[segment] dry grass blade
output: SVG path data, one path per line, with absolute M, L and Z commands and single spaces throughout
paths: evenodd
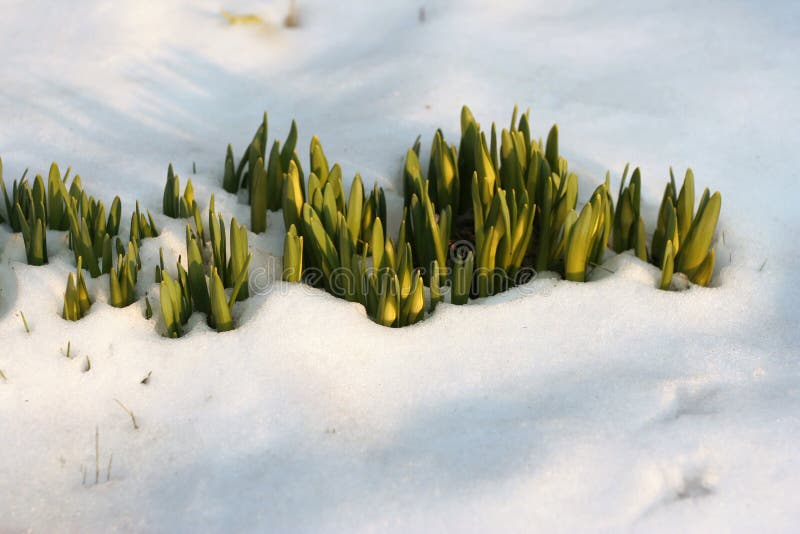
M 221 13 L 230 25 L 249 25 L 264 24 L 263 18 L 255 14 L 236 14 L 223 9 Z
M 138 425 L 135 416 L 132 411 L 127 408 L 122 402 L 117 399 L 114 399 L 117 404 L 130 416 L 133 426 L 135 430 L 138 430 Z
M 288 28 L 294 28 L 300 26 L 300 20 L 298 12 L 296 5 L 296 0 L 290 0 L 288 13 L 284 20 L 284 26 Z

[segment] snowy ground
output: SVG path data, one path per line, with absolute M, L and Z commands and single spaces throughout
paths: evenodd
M 226 143 L 246 144 L 265 108 L 270 113 L 271 135 L 285 136 L 292 118 L 299 120 L 301 156 L 312 134 L 319 135 L 330 159 L 397 193 L 402 156 L 419 133 L 426 148 L 436 127 L 455 140 L 461 104 L 469 103 L 480 123 L 507 122 L 514 103 L 532 107 L 536 135 L 559 122 L 562 150 L 581 174 L 582 200 L 609 168 L 617 178 L 627 160 L 643 168 L 646 224 L 651 232 L 669 165 L 693 168 L 699 184 L 723 192 L 715 287 L 673 294 L 655 290 L 658 271 L 625 255 L 607 260 L 616 273 L 581 286 L 542 277 L 523 288 L 465 307 L 443 306 L 423 324 L 398 331 L 375 326 L 358 307 L 305 288 L 277 286 L 238 309 L 240 328 L 220 336 L 199 323 L 181 340 L 162 339 L 156 322 L 142 317 L 143 301 L 122 311 L 103 304 L 107 279 L 89 281 L 99 298 L 87 318 L 70 325 L 58 316 L 71 259 L 61 234 L 50 234 L 51 267 L 27 267 L 20 236 L 0 231 L 0 418 L 0 531 L 158 531 L 357 530 L 676 531 L 796 531 L 800 525 L 800 322 L 796 204 L 800 8 L 796 2 L 445 2 L 299 2 L 303 26 L 290 32 L 281 27 L 285 3 L 206 0 L 146 2 L 4 0 L 0 28 L 0 150 L 7 182 L 27 167 L 44 173 L 52 160 L 74 167 L 89 190 L 107 200 L 120 193 L 126 218 L 136 198 L 157 213 L 168 161 L 193 180 L 202 206 L 214 192 L 219 210 L 247 221 L 248 210 L 219 187 Z M 175 256 L 183 249 L 182 224 L 157 216 L 164 235 L 145 242 L 140 295 L 153 290 L 152 271 L 159 245 Z M 258 266 L 270 265 L 282 253 L 282 220 L 272 214 L 266 236 L 250 236 Z M 270 27 L 229 26 L 220 9 L 261 14 Z M 95 485 L 95 427 L 100 433 L 101 484 Z M 401 199 L 389 193 L 394 225 Z M 33 331 L 26 335 L 18 311 L 23 311 Z M 116 399 L 135 413 L 138 431 Z

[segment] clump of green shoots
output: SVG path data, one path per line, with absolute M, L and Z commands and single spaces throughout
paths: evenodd
M 144 238 L 157 237 L 159 234 L 157 227 L 151 213 L 147 209 L 147 216 L 141 213 L 138 201 L 137 200 L 135 209 L 131 216 L 130 233 L 129 240 L 139 245 Z
M 509 128 L 501 131 L 499 147 L 497 128 L 492 126 L 490 143 L 467 107 L 462 112 L 462 137 L 458 147 L 448 144 L 439 130 L 434 137 L 427 178 L 422 176 L 419 160 L 419 139 L 407 154 L 403 175 L 405 208 L 398 241 L 387 238 L 384 225 L 386 210 L 383 192 L 377 187 L 367 201 L 359 175 L 354 180 L 346 202 L 339 165 L 330 168 L 317 138 L 311 139 L 311 171 L 306 189 L 301 174 L 291 163 L 284 177 L 283 204 L 286 233 L 283 280 L 291 281 L 307 280 L 340 297 L 365 304 L 368 315 L 381 324 L 400 326 L 418 321 L 424 313 L 417 296 L 424 295 L 423 282 L 430 285 L 430 310 L 444 298 L 443 287 L 450 286 L 451 303 L 464 304 L 471 297 L 490 296 L 511 286 L 523 268 L 538 265 L 559 270 L 570 280 L 585 281 L 588 266 L 600 261 L 611 234 L 614 210 L 607 182 L 598 189 L 580 215 L 575 211 L 577 196 L 577 175 L 568 171 L 567 161 L 558 155 L 558 128 L 552 128 L 546 144 L 531 140 L 529 112 L 517 119 L 516 109 Z M 228 158 L 226 174 L 231 175 L 232 157 Z M 461 251 L 456 245 L 465 241 L 470 245 Z
M 16 206 L 20 205 L 25 218 L 27 218 L 28 212 L 34 209 L 29 185 L 26 178 L 28 172 L 27 168 L 18 182 L 16 179 L 12 184 L 10 196 L 3 179 L 3 167 L 2 160 L 0 157 L 0 190 L 2 190 L 6 214 L 6 219 L 10 227 L 13 232 L 21 232 L 21 227 Z
M 440 184 L 433 188 L 422 177 L 416 151 L 409 150 L 406 161 L 404 174 L 406 187 L 406 195 L 410 197 L 406 207 L 407 218 L 406 222 L 410 221 L 410 227 L 413 238 L 413 249 L 425 273 L 431 273 L 435 262 L 438 269 L 445 269 L 451 232 L 453 216 L 453 205 L 447 203 L 455 201 L 455 189 L 449 190 Z M 437 195 L 443 198 L 444 206 L 438 213 L 429 192 L 431 189 L 438 190 Z M 452 179 L 449 183 L 454 186 L 456 180 Z M 438 131 L 435 140 L 441 135 Z M 434 143 L 433 151 L 438 146 Z M 436 159 L 435 151 L 432 160 Z M 441 276 L 441 271 L 437 274 Z
M 625 165 L 614 218 L 613 249 L 618 252 L 633 249 L 636 256 L 661 268 L 662 272 L 659 287 L 665 290 L 670 289 L 674 272 L 684 273 L 690 281 L 698 285 L 707 286 L 713 273 L 715 251 L 711 247 L 721 207 L 721 197 L 718 192 L 711 196 L 707 188 L 702 196 L 696 215 L 694 211 L 694 173 L 688 168 L 681 189 L 678 191 L 673 171 L 670 167 L 670 179 L 666 186 L 659 211 L 656 228 L 653 235 L 649 255 L 645 241 L 645 225 L 640 213 L 641 175 L 638 168 L 634 170 L 630 183 L 626 185 L 625 181 L 629 167 Z
M 609 175 L 578 210 L 578 179 L 560 153 L 558 126 L 551 127 L 545 141 L 532 139 L 530 110 L 520 115 L 515 107 L 509 126 L 484 131 L 466 105 L 461 111 L 461 136 L 458 143 L 448 144 L 441 129 L 433 135 L 426 177 L 422 172 L 419 137 L 407 153 L 403 171 L 404 209 L 397 239 L 386 236 L 387 208 L 383 190 L 376 184 L 367 196 L 361 177 L 356 174 L 346 195 L 340 164 L 330 165 L 317 136 L 312 137 L 309 152 L 309 173 L 307 181 L 296 149 L 298 133 L 294 120 L 284 143 L 276 140 L 268 146 L 268 119 L 266 113 L 237 165 L 232 147 L 227 146 L 222 187 L 232 194 L 247 189 L 252 232 L 266 231 L 267 212 L 282 209 L 286 231 L 283 280 L 313 284 L 341 298 L 363 304 L 372 319 L 385 326 L 402 326 L 420 321 L 425 313 L 425 286 L 429 285 L 429 312 L 444 300 L 448 287 L 452 304 L 497 294 L 520 282 L 522 272 L 554 270 L 570 281 L 586 282 L 591 269 L 601 264 L 607 247 L 619 253 L 628 250 L 663 269 L 659 287 L 669 289 L 674 272 L 684 273 L 693 284 L 709 285 L 716 257 L 713 242 L 721 205 L 720 193 L 703 192 L 695 213 L 694 175 L 689 169 L 679 192 L 671 169 L 649 250 L 641 211 L 642 177 L 637 167 L 628 182 L 628 165 L 623 173 L 615 205 L 611 193 Z M 110 304 L 121 308 L 135 301 L 141 239 L 159 235 L 151 213 L 142 214 L 138 204 L 132 214 L 128 247 L 118 238 L 122 204 L 116 196 L 107 212 L 104 203 L 85 193 L 77 174 L 67 190 L 70 169 L 62 176 L 58 164 L 51 164 L 46 182 L 39 174 L 29 183 L 26 172 L 7 190 L 0 159 L 0 184 L 6 212 L 0 219 L 22 235 L 29 265 L 47 264 L 47 230 L 66 231 L 78 268 L 76 277 L 69 273 L 62 316 L 78 321 L 91 306 L 82 272 L 84 268 L 94 277 L 109 273 Z M 176 279 L 166 273 L 162 250 L 154 278 L 161 286 L 161 305 L 168 337 L 179 337 L 194 310 L 207 314 L 209 324 L 219 331 L 233 329 L 232 308 L 236 301 L 247 298 L 250 260 L 247 229 L 232 218 L 229 235 L 211 197 L 207 231 L 189 179 L 182 193 L 179 179 L 170 163 L 163 198 L 164 215 L 193 220 L 186 228 L 187 269 L 179 261 Z M 146 299 L 146 315 L 153 314 Z
M 630 165 L 626 165 L 621 180 L 613 222 L 613 249 L 619 253 L 633 249 L 637 257 L 645 262 L 648 258 L 645 239 L 645 223 L 640 213 L 641 181 L 641 174 L 638 166 L 633 172 L 630 182 L 626 185 L 626 179 Z
M 10 196 L 2 180 L 2 164 L 0 161 L 0 188 L 3 192 L 9 223 L 13 230 L 22 232 L 29 264 L 40 265 L 47 262 L 46 230 L 69 231 L 69 244 L 77 259 L 82 256 L 84 267 L 95 277 L 110 270 L 108 253 L 110 249 L 107 239 L 117 235 L 120 223 L 121 205 L 119 197 L 114 198 L 107 216 L 103 203 L 86 194 L 82 187 L 80 176 L 74 176 L 70 188 L 66 187 L 70 169 L 62 177 L 57 163 L 51 164 L 46 190 L 41 175 L 37 175 L 31 187 L 25 178 L 26 172 L 19 182 L 15 181 Z
M 703 192 L 696 213 L 694 209 L 695 205 L 694 176 L 691 169 L 687 170 L 679 194 L 671 168 L 670 181 L 666 187 L 659 212 L 657 226 L 652 239 L 652 261 L 662 268 L 661 289 L 669 289 L 672 272 L 682 272 L 696 285 L 707 286 L 710 282 L 714 267 L 715 253 L 712 243 L 721 207 L 721 196 L 718 191 L 711 195 L 707 187 Z
M 169 163 L 166 182 L 163 195 L 163 201 L 162 205 L 164 214 L 172 218 L 187 218 L 193 216 L 197 208 L 195 204 L 194 194 L 194 190 L 191 179 L 188 180 L 182 196 L 180 192 L 180 181 L 178 175 L 174 173 L 173 165 Z
M 48 258 L 46 240 L 46 223 L 38 208 L 30 213 L 27 221 L 21 209 L 19 203 L 15 205 L 23 237 L 27 261 L 29 265 L 40 266 L 48 263 Z M 42 208 L 42 204 L 38 204 Z
M 345 198 L 341 167 L 337 164 L 330 166 L 318 139 L 314 137 L 311 142 L 310 155 L 311 172 L 308 179 L 307 192 L 299 166 L 292 160 L 284 177 L 283 198 L 282 202 L 284 222 L 290 241 L 287 245 L 289 262 L 285 267 L 284 277 L 291 280 L 300 278 L 303 269 L 318 271 L 325 275 L 316 283 L 326 285 L 326 279 L 336 267 L 332 267 L 331 260 L 320 254 L 320 250 L 326 246 L 320 233 L 311 245 L 309 240 L 315 224 L 310 221 L 316 218 L 329 238 L 338 243 L 340 239 L 339 230 L 339 214 L 348 230 L 347 239 L 354 252 L 361 253 L 372 238 L 375 221 L 386 214 L 386 201 L 382 190 L 376 185 L 369 197 L 366 198 L 361 176 L 355 175 L 350 188 L 349 197 Z M 301 248 L 301 240 L 305 237 L 304 243 L 308 248 Z M 306 205 L 314 214 L 306 212 Z M 302 253 L 292 255 L 292 250 Z M 382 233 L 385 239 L 385 229 Z
M 36 216 L 46 222 L 46 228 L 59 231 L 70 230 L 70 210 L 77 216 L 85 218 L 91 223 L 90 227 L 94 230 L 100 225 L 92 223 L 102 204 L 86 194 L 81 185 L 80 176 L 75 176 L 68 191 L 66 185 L 71 169 L 68 169 L 62 178 L 58 164 L 52 162 L 48 176 L 48 182 L 46 190 L 41 175 L 37 175 L 31 187 L 25 178 L 27 169 L 19 182 L 15 181 L 10 196 L 2 180 L 2 163 L 0 159 L 0 189 L 2 189 L 9 221 L 13 231 L 17 232 L 22 230 L 21 223 L 15 208 L 18 204 L 25 220 L 29 219 L 32 211 L 37 212 Z M 104 228 L 113 236 L 117 233 L 119 224 L 120 202 L 117 196 L 112 204 L 106 229 L 106 220 L 102 222 Z
M 515 109 L 509 127 L 499 132 L 494 124 L 488 141 L 468 107 L 463 107 L 461 115 L 461 137 L 458 147 L 447 143 L 441 130 L 434 134 L 427 179 L 421 175 L 419 159 L 419 139 L 407 153 L 404 174 L 404 194 L 409 231 L 420 266 L 432 275 L 431 268 L 435 259 L 439 272 L 436 277 L 441 284 L 449 281 L 450 288 L 459 287 L 454 302 L 465 303 L 464 290 L 468 284 L 471 288 L 469 294 L 475 297 L 489 296 L 504 290 L 515 283 L 522 268 L 535 265 L 538 270 L 556 269 L 563 272 L 567 245 L 564 227 L 569 213 L 574 210 L 577 198 L 577 176 L 569 172 L 566 160 L 558 155 L 558 127 L 551 128 L 546 145 L 531 139 L 529 111 L 518 117 Z M 468 244 L 473 254 L 448 254 L 455 243 Z M 432 294 L 438 294 L 439 288 L 431 286 Z M 470 271 L 471 281 L 465 280 L 466 271 Z
M 372 229 L 372 240 L 364 244 L 362 252 L 358 253 L 353 236 L 344 214 L 338 211 L 332 216 L 336 222 L 330 228 L 307 202 L 303 207 L 303 231 L 309 245 L 312 263 L 322 274 L 323 287 L 332 294 L 350 301 L 358 302 L 365 306 L 368 316 L 383 326 L 404 326 L 419 321 L 424 315 L 424 288 L 419 269 L 414 269 L 411 245 L 406 241 L 403 229 L 396 244 L 392 239 L 387 239 L 380 218 L 375 219 Z M 296 280 L 301 250 L 285 257 L 284 264 L 285 280 Z M 293 224 L 286 239 L 302 245 Z M 373 258 L 370 266 L 367 261 L 368 253 Z M 285 274 L 290 272 L 291 278 Z
M 293 120 L 289 133 L 282 147 L 279 140 L 274 141 L 267 155 L 268 125 L 268 115 L 264 113 L 262 121 L 239 162 L 238 166 L 234 166 L 234 157 L 232 148 L 229 144 L 226 154 L 223 183 L 223 188 L 230 193 L 237 193 L 240 188 L 247 188 L 248 199 L 251 209 L 251 230 L 256 233 L 265 232 L 267 212 L 281 210 L 285 178 L 293 163 L 303 182 L 303 171 L 296 149 L 298 133 L 296 124 Z M 312 140 L 312 169 L 315 158 Z
M 110 272 L 112 265 L 112 238 L 118 234 L 121 210 L 121 205 L 117 196 L 114 201 L 107 219 L 105 215 L 105 208 L 102 202 L 92 199 L 86 199 L 85 193 L 81 196 L 86 200 L 79 203 L 72 197 L 72 202 L 68 203 L 67 216 L 69 221 L 70 243 L 77 262 L 79 258 L 83 258 L 83 263 L 93 278 Z
M 241 289 L 246 284 L 249 265 L 252 256 L 250 253 L 246 259 L 244 267 L 236 281 L 229 297 L 226 296 L 225 289 L 221 279 L 215 268 L 212 272 L 209 282 L 209 290 L 211 306 L 211 313 L 208 319 L 208 323 L 218 332 L 225 332 L 233 329 L 234 325 L 232 317 L 233 306 L 237 299 Z
M 286 183 L 283 190 L 284 223 L 287 228 L 298 224 L 302 217 L 303 204 L 307 202 L 325 222 L 327 228 L 331 228 L 335 223 L 335 215 L 338 211 L 345 216 L 355 247 L 360 251 L 371 238 L 374 221 L 378 218 L 386 215 L 386 204 L 382 189 L 376 186 L 367 199 L 361 178 L 357 173 L 350 188 L 349 198 L 345 200 L 344 188 L 341 168 L 338 163 L 330 167 L 317 136 L 312 138 L 310 151 L 312 171 L 308 180 L 308 194 L 306 198 L 302 172 L 299 166 L 292 162 L 285 177 Z
M 363 290 L 358 299 L 365 305 L 368 315 L 381 325 L 399 327 L 416 323 L 424 317 L 425 306 L 424 291 L 420 270 L 413 267 L 412 246 L 402 238 L 396 249 L 392 239 L 384 239 L 381 219 L 377 218 L 373 227 L 373 239 L 369 245 L 372 255 L 373 265 L 371 270 L 367 269 L 365 255 L 361 255 L 361 263 L 357 270 L 362 273 L 362 283 L 357 286 Z
M 160 266 L 156 266 L 156 276 L 161 288 L 161 308 L 165 323 L 167 337 L 180 337 L 183 333 L 183 327 L 195 310 L 207 315 L 207 323 L 220 332 L 233 329 L 232 310 L 234 302 L 247 298 L 247 283 L 249 276 L 249 266 L 252 256 L 248 249 L 247 229 L 234 218 L 230 220 L 230 257 L 228 257 L 224 223 L 221 215 L 215 213 L 213 195 L 209 209 L 209 231 L 211 255 L 210 278 L 206 276 L 206 268 L 202 252 L 205 244 L 201 236 L 194 232 L 188 224 L 186 228 L 187 271 L 178 260 L 178 276 L 174 280 L 163 267 L 163 253 L 160 257 Z M 232 288 L 229 300 L 226 295 L 226 287 Z
M 128 241 L 127 249 L 123 255 L 122 250 L 125 250 L 120 241 L 117 237 L 117 262 L 111 269 L 109 278 L 110 290 L 109 304 L 114 307 L 123 308 L 133 303 L 136 299 L 136 292 L 135 288 L 138 277 L 138 273 L 141 268 L 141 261 L 139 255 L 138 247 L 134 241 Z
M 189 295 L 194 308 L 203 313 L 210 314 L 211 309 L 205 274 L 203 259 L 200 245 L 196 236 L 191 231 L 188 224 L 186 227 L 186 241 L 188 273 L 187 271 L 188 281 Z M 182 267 L 179 267 L 179 280 L 183 279 Z
M 366 202 L 360 176 L 356 175 L 351 186 L 349 198 L 345 201 L 340 168 L 337 164 L 330 170 L 317 139 L 312 141 L 312 172 L 309 177 L 308 187 L 309 201 L 303 202 L 300 193 L 302 189 L 299 175 L 291 165 L 284 191 L 284 218 L 288 229 L 285 244 L 283 279 L 287 281 L 301 281 L 304 272 L 321 274 L 317 283 L 335 296 L 364 305 L 369 316 L 378 323 L 388 326 L 402 326 L 416 322 L 424 316 L 424 289 L 419 269 L 415 269 L 411 245 L 407 242 L 404 223 L 396 242 L 388 238 L 379 214 L 386 212 L 382 189 L 376 188 Z M 367 239 L 363 239 L 365 232 L 370 234 Z M 373 260 L 368 264 L 368 255 Z
M 609 183 L 607 179 L 605 184 L 598 187 L 592 197 L 591 201 L 582 208 L 579 216 L 573 209 L 567 216 L 564 230 L 566 247 L 564 255 L 565 269 L 566 280 L 581 282 L 586 281 L 587 268 L 590 263 L 598 264 L 605 249 L 610 235 L 612 223 L 611 218 L 612 209 L 610 203 Z
M 412 253 L 403 229 L 397 244 L 387 237 L 381 218 L 386 215 L 386 201 L 382 190 L 376 185 L 370 196 L 366 197 L 361 177 L 356 174 L 346 198 L 339 164 L 330 166 L 318 138 L 312 137 L 310 149 L 310 173 L 306 185 L 297 157 L 289 158 L 283 177 L 282 200 L 284 222 L 287 232 L 284 248 L 284 264 L 282 277 L 285 281 L 296 282 L 303 280 L 322 287 L 338 297 L 364 304 L 369 316 L 381 324 L 400 326 L 418 321 L 424 313 L 424 291 L 419 270 L 414 268 Z
M 207 314 L 207 323 L 219 333 L 233 329 L 232 309 L 241 289 L 246 282 L 246 277 L 252 255 L 248 254 L 244 267 L 231 292 L 230 297 L 226 295 L 225 289 L 216 268 L 212 269 L 210 280 L 201 272 L 192 269 L 192 265 L 197 265 L 194 259 L 189 259 L 190 273 L 188 273 L 178 261 L 178 279 L 174 281 L 165 269 L 161 283 L 161 308 L 165 323 L 167 337 L 175 338 L 183 336 L 183 327 L 195 309 Z
M 65 320 L 76 321 L 82 318 L 88 311 L 91 306 L 91 303 L 86 286 L 82 268 L 82 258 L 78 256 L 76 276 L 74 278 L 72 273 L 69 273 L 64 299 L 63 310 L 62 315 Z
M 225 288 L 233 288 L 240 277 L 249 278 L 249 272 L 246 271 L 245 266 L 249 254 L 248 233 L 245 225 L 240 225 L 236 219 L 232 218 L 230 222 L 229 238 L 230 246 L 230 255 L 228 255 L 224 221 L 221 215 L 215 212 L 214 199 L 212 195 L 209 210 L 209 233 L 212 263 L 219 275 Z M 238 300 L 244 300 L 250 295 L 246 283 L 238 294 Z M 187 226 L 187 236 L 189 231 Z M 187 237 L 187 247 L 189 246 Z
M 163 248 L 159 247 L 159 264 L 155 266 L 155 270 L 154 281 L 159 284 L 163 278 L 163 272 L 165 268 L 164 258 L 163 253 Z
M 47 201 L 45 188 L 41 175 L 37 175 L 32 188 L 26 180 L 27 169 L 19 181 L 13 181 L 11 196 L 9 195 L 2 177 L 2 163 L 0 159 L 0 189 L 2 189 L 7 217 L 12 230 L 16 232 L 22 232 L 27 261 L 29 265 L 39 266 L 48 263 L 46 240 L 47 218 Z
M 182 337 L 183 331 L 183 326 L 187 323 L 192 311 L 191 298 L 185 273 L 179 263 L 179 270 L 184 276 L 179 276 L 177 281 L 173 280 L 167 271 L 163 271 L 163 277 L 160 283 L 160 302 L 162 314 L 166 327 L 166 336 L 172 338 Z
M 64 193 L 64 185 L 70 173 L 69 167 L 62 179 L 58 165 L 53 161 L 48 174 L 47 215 L 49 228 L 53 230 L 65 231 L 69 229 L 68 204 L 68 198 Z

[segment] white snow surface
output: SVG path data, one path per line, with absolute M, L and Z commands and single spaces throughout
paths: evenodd
M 800 76 L 800 7 L 797 2 L 682 1 L 334 2 L 299 0 L 301 27 L 283 29 L 286 2 L 218 0 L 106 1 L 3 0 L 0 28 L 0 149 L 7 183 L 26 169 L 45 174 L 52 160 L 81 174 L 85 188 L 108 203 L 116 193 L 123 197 L 123 236 L 136 198 L 153 212 L 164 233 L 144 242 L 139 294 L 150 293 L 156 316 L 144 319 L 144 299 L 122 310 L 107 306 L 107 277 L 86 280 L 96 301 L 87 317 L 73 324 L 60 318 L 65 279 L 74 266 L 64 233 L 49 232 L 50 266 L 27 267 L 20 234 L 0 234 L 0 448 L 0 532 L 107 531 L 179 532 L 276 531 L 796 531 L 800 528 L 800 308 L 797 197 Z M 421 324 L 395 331 L 372 324 L 361 308 L 308 288 L 278 283 L 236 307 L 237 330 L 217 335 L 196 315 L 186 337 L 163 339 L 152 269 L 163 246 L 170 266 L 183 251 L 183 223 L 159 215 L 167 163 L 173 162 L 183 181 L 191 176 L 203 209 L 214 192 L 220 212 L 249 222 L 249 208 L 220 188 L 225 148 L 230 141 L 239 155 L 267 109 L 271 137 L 283 138 L 296 117 L 304 162 L 311 134 L 319 135 L 330 161 L 387 189 L 392 229 L 396 229 L 401 204 L 400 171 L 405 150 L 422 134 L 424 158 L 436 127 L 455 142 L 461 105 L 468 103 L 483 126 L 507 124 L 514 104 L 531 108 L 537 137 L 559 122 L 562 152 L 581 176 L 581 203 L 609 168 L 616 184 L 626 161 L 643 168 L 645 224 L 651 233 L 669 167 L 694 169 L 698 187 L 722 191 L 714 287 L 677 292 L 657 291 L 658 270 L 626 254 L 607 253 L 606 269 L 582 285 L 543 276 L 523 287 L 461 308 L 445 304 Z M 280 214 L 270 214 L 267 234 L 250 237 L 255 269 L 279 263 L 284 229 Z M 219 12 L 259 13 L 267 26 L 228 25 Z M 100 484 L 95 484 L 95 429 L 100 439 Z M 32 331 L 25 333 L 19 312 L 23 311 Z M 134 413 L 138 430 L 117 400 Z

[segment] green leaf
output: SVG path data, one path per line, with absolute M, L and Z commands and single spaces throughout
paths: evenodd
M 179 178 L 174 172 L 171 162 L 168 167 L 167 179 L 164 190 L 162 206 L 164 214 L 172 218 L 176 218 L 178 217 L 180 189 Z
M 454 262 L 453 279 L 451 298 L 452 304 L 459 305 L 467 304 L 469 298 L 472 282 L 474 262 L 474 256 L 472 251 L 467 251 L 466 257 L 457 257 Z
M 213 320 L 213 325 L 217 332 L 223 332 L 231 330 L 234 328 L 232 317 L 226 299 L 225 289 L 216 269 L 212 269 L 210 288 L 211 314 Z
M 109 303 L 111 306 L 121 308 L 125 306 L 122 290 L 120 286 L 119 275 L 116 269 L 112 269 L 109 279 L 110 288 L 109 297 Z M 119 256 L 118 264 L 122 262 L 122 256 Z
M 310 150 L 311 172 L 315 173 L 323 183 L 327 180 L 329 172 L 329 165 L 318 137 L 315 135 L 311 138 Z
M 360 175 L 356 174 L 351 185 L 349 197 L 347 205 L 346 223 L 355 247 L 360 235 L 364 204 L 364 190 L 362 181 Z
M 117 195 L 115 196 L 113 201 L 111 201 L 111 209 L 108 210 L 108 220 L 106 223 L 106 233 L 111 236 L 116 236 L 119 232 L 119 224 L 122 219 L 122 203 Z
M 193 185 L 191 179 L 188 179 L 187 182 L 182 199 L 185 201 L 186 208 L 191 208 L 195 201 L 194 194 L 194 190 Z M 191 210 L 187 209 L 185 214 L 180 215 L 182 218 L 186 218 L 190 216 L 190 211 Z
M 683 184 L 678 197 L 676 206 L 678 229 L 680 243 L 684 243 L 686 239 L 694 217 L 694 202 L 695 198 L 694 183 L 694 176 L 691 169 L 687 169 Z
M 251 180 L 251 189 L 252 193 L 251 200 L 251 230 L 255 233 L 261 233 L 266 231 L 267 221 L 267 176 L 263 166 L 263 160 L 259 157 L 252 171 Z
M 160 305 L 166 328 L 166 336 L 172 338 L 176 338 L 182 336 L 181 320 L 182 312 L 181 314 L 182 303 L 179 285 L 170 276 L 165 269 L 163 273 L 163 278 L 160 284 Z
M 398 326 L 400 312 L 399 305 L 399 284 L 396 274 L 387 272 L 379 274 L 380 288 L 378 311 L 376 321 L 383 326 Z
M 489 205 L 494 194 L 497 178 L 494 164 L 487 149 L 485 138 L 481 136 L 476 136 L 475 141 L 476 168 L 478 179 L 478 184 L 481 201 L 484 208 Z
M 195 239 L 187 237 L 187 244 L 188 284 L 194 308 L 203 313 L 209 314 L 211 310 L 208 292 L 202 259 L 197 243 Z
M 406 297 L 401 296 L 402 304 L 402 308 L 400 326 L 411 325 L 421 320 L 424 316 L 424 307 L 425 303 L 424 294 L 424 286 L 419 271 L 415 271 L 413 277 L 411 284 L 411 289 Z
M 411 149 L 407 151 L 404 167 L 403 176 L 404 199 L 407 206 L 410 202 L 412 194 L 420 196 L 426 188 L 424 180 L 421 174 L 420 165 L 417 152 Z
M 430 278 L 430 313 L 433 313 L 437 304 L 443 300 L 443 296 L 441 291 L 440 268 L 437 261 L 434 261 L 431 267 Z
M 635 228 L 636 236 L 634 247 L 635 255 L 641 260 L 646 262 L 647 258 L 646 241 L 644 220 L 639 216 L 638 223 Z
M 268 210 L 275 211 L 281 207 L 283 195 L 284 174 L 289 168 L 282 165 L 280 155 L 280 142 L 274 141 L 266 166 L 265 205 Z M 262 163 L 259 167 L 263 167 Z
M 708 266 L 704 265 L 716 228 L 721 206 L 721 195 L 716 191 L 707 201 L 703 202 L 685 238 L 682 242 L 675 261 L 677 271 L 685 273 L 693 282 L 696 274 L 700 274 L 705 277 Z
M 249 253 L 240 272 L 238 277 L 235 281 L 228 303 L 228 307 L 229 311 L 232 311 L 234 304 L 238 300 L 242 290 L 248 282 L 249 278 L 249 265 L 252 258 L 252 253 Z
M 234 158 L 232 146 L 228 144 L 225 158 L 223 182 L 223 189 L 229 193 L 236 194 L 239 188 L 239 183 L 234 164 Z
M 236 219 L 232 218 L 230 225 L 231 258 L 228 273 L 230 280 L 225 283 L 235 284 L 236 280 L 243 276 L 247 278 L 250 273 L 243 273 L 249 253 L 248 237 L 247 230 L 243 225 L 239 225 Z M 249 298 L 249 290 L 248 286 L 244 286 L 238 295 L 238 300 L 241 301 Z
M 285 142 L 280 156 L 282 169 L 288 169 L 296 148 L 298 133 L 296 122 L 293 119 L 290 129 L 290 131 Z
M 91 306 L 91 302 L 86 285 L 82 270 L 82 265 L 79 257 L 77 264 L 76 279 L 77 279 L 76 288 L 78 307 L 80 311 L 81 317 L 87 312 Z
M 712 248 L 702 263 L 694 272 L 690 279 L 694 283 L 701 286 L 708 286 L 712 278 L 715 260 L 715 249 Z
M 338 254 L 334 245 L 330 237 L 324 228 L 316 212 L 306 203 L 303 208 L 304 236 L 308 239 L 326 278 L 339 266 Z
M 589 240 L 593 222 L 593 211 L 591 203 L 584 206 L 577 220 L 569 233 L 569 238 L 566 246 L 565 265 L 565 269 L 566 279 L 570 281 L 584 282 L 586 275 L 586 268 L 590 246 Z
M 370 242 L 373 262 L 373 267 L 376 271 L 381 268 L 383 261 L 383 255 L 385 250 L 384 235 L 382 224 L 380 218 L 376 218 L 372 230 L 372 238 Z
M 559 170 L 560 166 L 559 159 L 558 132 L 558 128 L 557 124 L 554 124 L 549 131 L 547 138 L 545 152 L 545 156 L 549 165 L 551 170 L 557 174 L 559 174 Z
M 69 272 L 68 276 L 68 280 L 64 296 L 63 310 L 62 315 L 65 320 L 76 321 L 81 318 L 80 308 L 78 302 L 77 290 L 75 284 L 73 274 Z
M 296 164 L 292 160 L 283 186 L 282 204 L 285 227 L 288 228 L 293 225 L 299 225 L 302 215 L 302 209 L 304 202 L 302 185 Z
M 665 247 L 664 256 L 661 267 L 662 271 L 660 284 L 659 287 L 662 290 L 669 290 L 670 288 L 674 267 L 674 259 L 672 241 L 668 240 Z
M 287 232 L 286 238 L 284 244 L 284 250 L 282 280 L 289 282 L 300 282 L 302 277 L 303 241 L 303 237 L 298 235 L 294 224 L 292 224 Z
M 494 294 L 493 285 L 494 272 L 496 263 L 496 257 L 497 249 L 501 236 L 496 227 L 492 226 L 487 229 L 482 245 L 481 249 L 477 250 L 478 256 L 478 271 L 476 275 L 478 294 L 480 298 L 486 297 Z

